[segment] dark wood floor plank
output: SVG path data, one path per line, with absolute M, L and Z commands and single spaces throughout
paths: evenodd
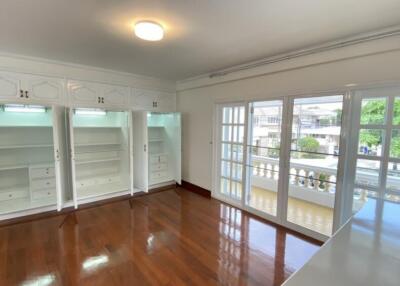
M 178 188 L 135 198 L 129 203 L 125 200 L 76 211 L 77 225 L 73 219 L 65 219 L 65 215 L 56 216 L 7 226 L 0 228 L 0 285 L 20 285 L 24 283 L 54 285 L 240 285 L 279 285 L 307 261 L 310 256 L 320 247 L 315 243 L 275 225 L 267 223 L 229 205 Z

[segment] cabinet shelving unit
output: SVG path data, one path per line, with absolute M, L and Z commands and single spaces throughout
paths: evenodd
M 54 143 L 56 137 L 53 127 L 54 121 L 52 108 L 36 106 L 32 108 L 23 105 L 19 106 L 17 110 L 11 110 L 7 109 L 7 105 L 1 105 L 0 111 L 0 215 L 48 206 L 56 206 L 57 202 L 57 187 L 55 151 L 56 147 Z
M 135 161 L 134 159 L 135 168 L 134 178 L 135 187 L 143 191 L 176 182 L 181 184 L 181 120 L 180 113 L 168 113 L 146 112 L 137 111 L 133 113 L 133 123 L 134 129 L 133 134 Z
M 129 126 L 128 113 L 121 111 L 103 111 L 103 113 L 96 113 L 90 114 L 90 111 L 83 114 L 76 113 L 76 109 L 72 109 L 70 113 L 71 145 L 73 148 L 72 160 L 73 185 L 75 197 L 75 207 L 82 200 L 92 199 L 117 192 L 130 191 Z

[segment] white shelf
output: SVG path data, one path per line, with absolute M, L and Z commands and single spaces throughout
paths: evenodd
M 80 129 L 78 128 L 85 129 L 91 129 L 89 128 L 96 129 L 102 129 L 100 128 L 107 129 L 120 129 L 124 127 L 120 126 L 75 126 L 72 128 L 76 129 L 74 128 Z
M 167 152 L 161 152 L 153 153 L 149 152 L 149 155 L 152 156 L 169 155 L 168 154 Z
M 9 170 L 26 169 L 24 168 L 28 169 L 29 167 L 29 165 L 27 164 L 23 164 L 19 165 L 12 165 L 4 166 L 0 166 L 0 171 Z
M 118 161 L 122 160 L 118 157 L 119 158 L 109 158 L 93 160 L 80 160 L 82 161 L 77 160 L 75 161 L 76 165 L 89 164 L 96 163 L 107 162 Z
M 26 164 L 10 165 L 4 166 L 0 166 L 0 171 L 9 170 L 26 169 L 24 168 L 28 169 L 30 167 L 41 167 L 54 166 L 54 162 L 40 162 L 36 163 Z
M 148 142 L 162 142 L 165 140 L 161 138 L 158 139 L 149 139 Z
M 77 188 L 78 195 L 78 199 L 83 199 L 102 195 L 107 194 L 124 191 L 127 191 L 129 188 L 128 184 L 125 185 L 121 183 L 109 183 L 111 184 L 96 185 L 88 187 L 83 187 Z
M 119 142 L 96 142 L 94 143 L 79 143 L 75 144 L 75 147 L 81 147 L 98 146 L 102 146 L 117 145 L 121 145 L 121 143 Z
M 55 146 L 52 144 L 39 144 L 35 145 L 16 145 L 0 146 L 0 150 L 3 149 L 16 149 L 33 148 L 49 148 Z
M 41 207 L 56 205 L 56 198 L 54 197 L 46 199 L 42 199 L 39 201 L 35 201 L 31 202 L 31 201 L 29 197 L 30 196 L 22 198 L 9 200 L 0 202 L 0 214 L 15 212 L 32 209 L 36 208 Z

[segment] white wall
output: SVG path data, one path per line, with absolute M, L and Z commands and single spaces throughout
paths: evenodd
M 210 142 L 212 138 L 213 118 L 213 109 L 215 101 L 257 99 L 265 99 L 287 95 L 314 93 L 332 90 L 348 90 L 345 85 L 351 83 L 358 83 L 358 88 L 372 84 L 389 82 L 400 83 L 400 52 L 398 45 L 381 53 L 376 53 L 339 60 L 324 63 L 309 65 L 304 64 L 304 67 L 269 73 L 265 75 L 219 83 L 212 82 L 213 85 L 188 89 L 181 88 L 177 95 L 177 109 L 183 113 L 183 179 L 204 188 L 211 190 L 212 182 L 212 146 Z M 208 81 L 203 79 L 203 83 Z

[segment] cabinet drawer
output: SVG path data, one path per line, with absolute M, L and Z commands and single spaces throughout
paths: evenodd
M 4 201 L 9 200 L 26 197 L 28 196 L 28 193 L 25 191 L 9 191 L 7 192 L 0 192 L 0 201 Z
M 150 164 L 163 163 L 167 163 L 168 160 L 168 156 L 166 155 L 154 155 L 150 156 Z
M 56 186 L 55 179 L 50 178 L 48 179 L 43 179 L 31 181 L 31 189 L 34 190 L 40 190 L 44 189 L 53 188 Z
M 30 171 L 30 177 L 33 179 L 37 178 L 41 178 L 54 177 L 55 173 L 55 171 L 54 167 L 42 167 L 40 168 L 31 168 Z
M 37 191 L 32 193 L 32 200 L 37 200 L 45 198 L 50 198 L 55 197 L 55 191 L 53 190 L 46 190 L 42 191 Z
M 167 170 L 167 163 L 157 163 L 155 164 L 151 164 L 150 167 L 150 171 L 162 171 Z
M 167 172 L 163 171 L 158 171 L 160 172 L 151 172 L 150 175 L 150 180 L 155 180 L 163 178 L 167 176 Z

